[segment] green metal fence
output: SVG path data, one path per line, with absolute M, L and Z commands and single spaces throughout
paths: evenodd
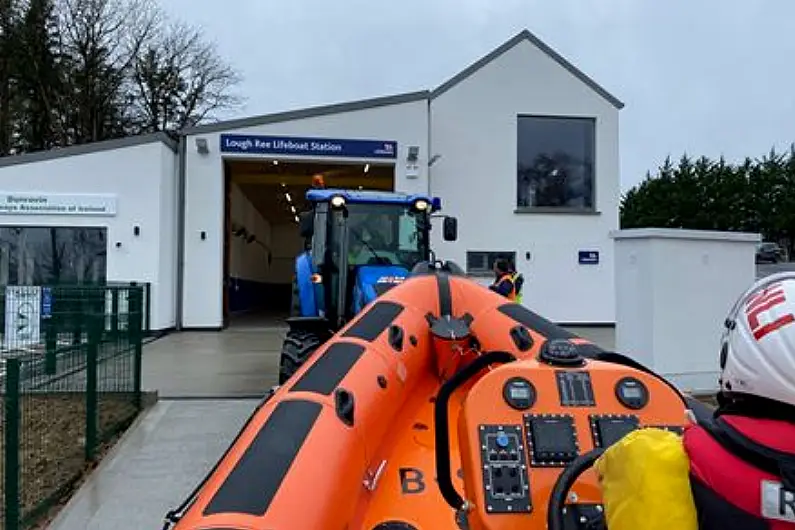
M 78 481 L 104 444 L 129 425 L 141 409 L 141 361 L 144 326 L 146 285 L 115 284 L 98 286 L 19 286 L 0 288 L 0 307 L 5 307 L 0 324 L 2 335 L 0 354 L 0 389 L 3 401 L 0 440 L 2 460 L 0 527 L 9 530 L 28 528 L 41 518 Z

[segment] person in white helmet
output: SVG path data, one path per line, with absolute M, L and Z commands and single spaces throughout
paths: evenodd
M 628 530 L 646 516 L 645 528 L 676 528 L 680 530 L 795 530 L 795 271 L 762 278 L 742 294 L 728 314 L 720 345 L 718 407 L 711 416 L 699 417 L 696 423 L 687 427 L 682 437 L 652 429 L 642 429 L 629 434 L 606 451 L 594 465 L 603 484 L 607 525 L 610 530 Z M 643 468 L 659 470 L 646 483 L 637 479 Z M 654 506 L 655 498 L 662 502 L 678 495 L 678 506 Z M 653 521 L 648 518 L 652 511 L 659 516 Z M 664 493 L 660 486 L 664 481 L 669 485 Z

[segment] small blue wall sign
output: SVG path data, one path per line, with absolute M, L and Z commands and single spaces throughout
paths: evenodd
M 291 155 L 358 158 L 397 159 L 397 142 L 380 140 L 340 139 L 301 137 L 273 136 L 226 134 L 221 134 L 220 139 L 220 149 L 222 153 Z
M 578 254 L 578 258 L 579 264 L 586 265 L 591 265 L 599 263 L 599 251 L 580 250 Z
M 42 287 L 41 298 L 41 310 L 40 315 L 42 319 L 48 319 L 52 317 L 53 306 L 53 302 L 52 289 L 49 287 Z

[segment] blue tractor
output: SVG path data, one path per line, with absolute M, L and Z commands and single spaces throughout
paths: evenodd
M 299 215 L 300 232 L 305 241 L 305 251 L 296 258 L 289 329 L 281 351 L 279 384 L 283 384 L 311 355 L 321 345 L 373 300 L 408 277 L 413 270 L 422 264 L 434 261 L 430 245 L 431 218 L 443 217 L 443 240 L 454 241 L 457 237 L 457 218 L 437 215 L 441 208 L 441 200 L 424 195 L 377 191 L 360 191 L 337 189 L 310 189 L 305 196 L 313 208 Z

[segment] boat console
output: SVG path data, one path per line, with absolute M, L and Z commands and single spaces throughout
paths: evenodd
M 470 530 L 548 529 L 553 530 L 597 528 L 603 523 L 600 491 L 597 477 L 590 467 L 603 450 L 634 429 L 656 427 L 681 433 L 686 423 L 686 404 L 678 391 L 658 376 L 629 366 L 590 359 L 580 356 L 578 345 L 566 340 L 554 340 L 544 343 L 537 358 L 518 361 L 505 352 L 487 352 L 444 384 L 437 399 L 437 469 L 441 491 L 447 501 L 465 516 Z M 443 446 L 447 443 L 446 404 L 455 389 L 488 367 L 493 368 L 476 382 L 466 396 L 458 420 L 458 432 L 465 489 L 460 496 L 450 479 Z

